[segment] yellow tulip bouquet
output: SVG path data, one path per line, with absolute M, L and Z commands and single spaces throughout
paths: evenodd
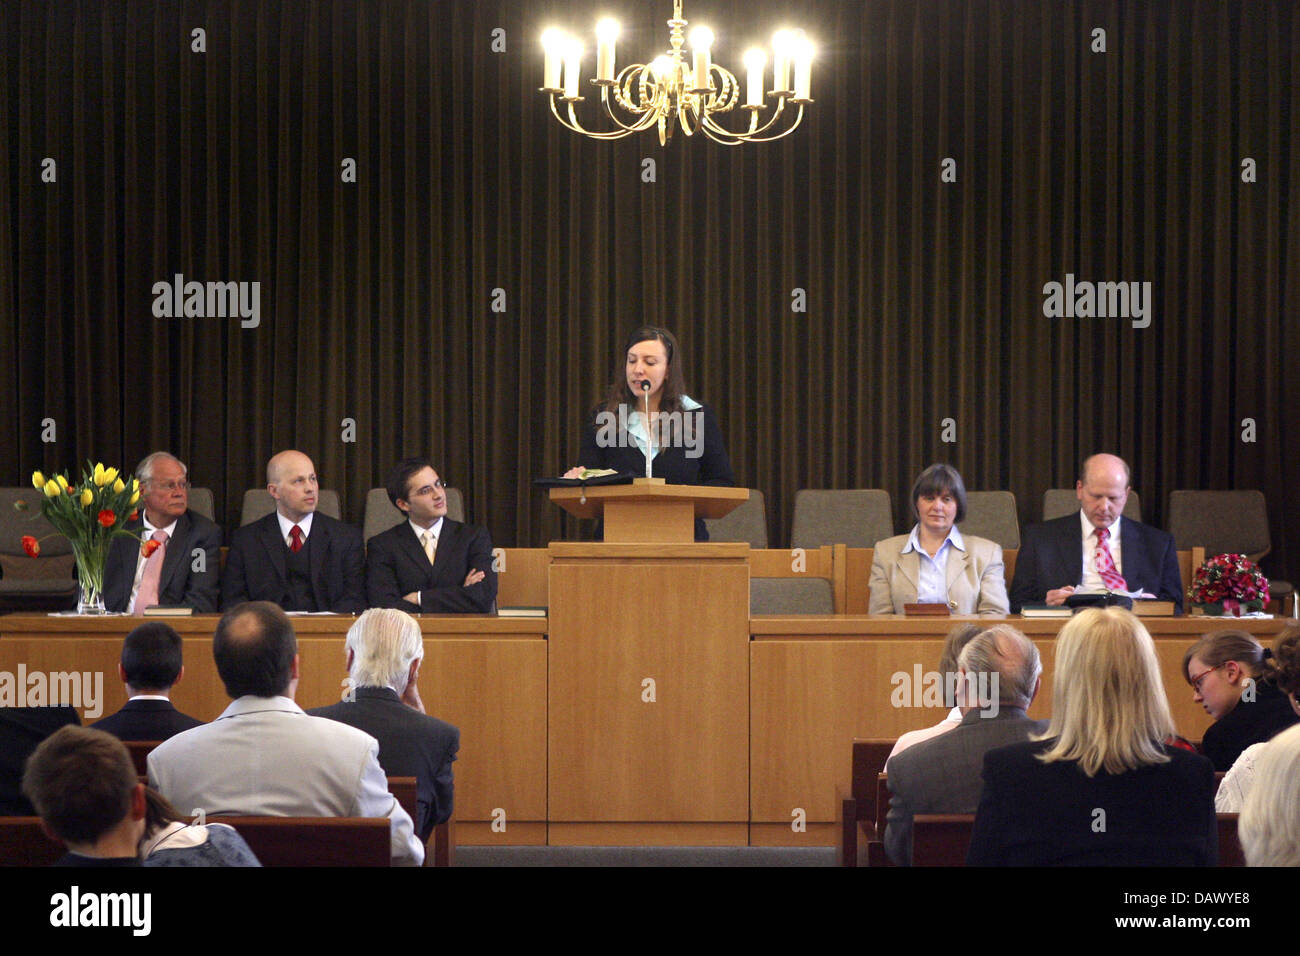
M 73 548 L 80 589 L 77 613 L 105 613 L 103 594 L 104 569 L 112 537 L 124 535 L 139 541 L 139 536 L 124 527 L 137 516 L 136 507 L 140 497 L 139 482 L 133 478 L 129 485 L 119 476 L 119 469 L 87 462 L 80 486 L 74 485 L 65 473 L 48 478 L 39 471 L 32 474 L 33 486 L 44 493 L 40 511 L 54 528 L 68 538 Z M 40 550 L 39 542 L 34 536 L 23 536 L 22 543 L 27 555 L 38 557 Z

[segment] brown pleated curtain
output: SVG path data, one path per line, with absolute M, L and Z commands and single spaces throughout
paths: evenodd
M 1297 350 L 1300 345 L 1300 6 L 1289 0 L 1020 0 L 804 0 L 687 0 L 685 17 L 714 27 L 716 59 L 740 72 L 743 48 L 797 22 L 818 42 L 812 106 L 799 132 L 777 144 L 729 148 L 679 136 L 665 149 L 652 134 L 603 144 L 561 130 L 541 93 L 540 29 L 558 23 L 585 35 L 591 74 L 597 14 L 621 15 L 620 64 L 664 50 L 671 0 L 532 2 L 147 2 L 6 2 L 0 56 L 0 325 L 9 372 L 0 391 L 5 484 L 92 458 L 129 465 L 159 446 L 188 460 L 195 483 L 212 487 L 227 527 L 275 449 L 303 448 L 358 524 L 365 494 L 401 455 L 428 452 L 499 545 L 533 546 L 580 533 L 530 483 L 576 462 L 580 422 L 607 385 L 625 333 L 640 322 L 670 326 L 681 337 L 692 394 L 716 406 L 739 479 L 767 493 L 772 542 L 786 544 L 797 488 L 882 487 L 892 491 L 900 531 L 913 476 L 935 459 L 955 463 L 972 489 L 1012 489 L 1025 522 L 1038 520 L 1044 488 L 1072 485 L 1080 455 L 1104 448 L 1128 457 L 1149 520 L 1161 524 L 1173 488 L 1262 487 L 1269 499 L 1275 542 L 1268 570 L 1300 577 Z M 237 318 L 154 318 L 152 285 L 179 274 L 192 281 L 260 281 L 260 326 L 243 330 Z M 1077 280 L 1151 282 L 1151 320 L 1045 317 L 1043 285 Z M 596 99 L 589 87 L 579 115 L 594 122 Z M 356 183 L 341 180 L 345 160 L 356 160 Z M 945 158 L 955 161 L 956 182 L 942 182 Z M 58 441 L 41 441 L 50 418 Z

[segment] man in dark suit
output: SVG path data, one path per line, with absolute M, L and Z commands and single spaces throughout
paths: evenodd
M 290 450 L 274 455 L 267 465 L 268 491 L 276 503 L 276 511 L 233 532 L 222 588 L 222 607 L 227 610 L 247 601 L 271 601 L 287 611 L 358 613 L 365 609 L 363 544 L 360 533 L 353 527 L 316 511 L 320 489 L 312 460 L 300 452 Z
M 1085 459 L 1076 488 L 1081 512 L 1028 527 L 1023 536 L 1010 596 L 1010 611 L 1017 614 L 1025 604 L 1062 605 L 1074 591 L 1122 590 L 1173 602 L 1178 615 L 1183 610 L 1183 589 L 1174 540 L 1167 532 L 1121 517 L 1130 489 L 1130 471 L 1124 460 L 1109 454 L 1097 454 Z
M 351 685 L 342 702 L 308 711 L 310 715 L 329 718 L 362 730 L 379 740 L 379 762 L 387 776 L 416 776 L 418 808 L 415 831 L 426 842 L 434 826 L 450 818 L 453 807 L 453 767 L 459 744 L 458 728 L 427 715 L 416 684 L 424 650 L 420 627 L 410 615 L 394 609 L 371 609 L 362 614 L 347 633 L 346 653 Z
M 20 789 L 25 762 L 41 742 L 64 725 L 80 725 L 80 719 L 75 708 L 68 706 L 32 706 L 28 707 L 0 707 L 0 816 L 35 816 L 35 809 Z
M 371 607 L 395 608 L 414 613 L 490 613 L 496 599 L 497 581 L 493 563 L 491 539 L 486 529 L 448 519 L 445 486 L 430 463 L 424 458 L 407 458 L 394 467 L 387 481 L 388 496 L 408 520 L 371 538 L 368 544 L 367 593 Z
M 218 608 L 221 531 L 210 519 L 188 509 L 189 484 L 186 465 L 168 452 L 160 451 L 145 457 L 136 469 L 143 520 L 128 522 L 125 529 L 139 535 L 143 542 L 159 541 L 157 548 L 143 547 L 135 539 L 119 535 L 112 540 L 104 571 L 104 597 L 107 610 L 138 614 L 150 605 L 187 606 L 199 613 L 214 613 Z
M 1032 720 L 1025 715 L 1040 686 L 1041 664 L 1036 645 L 1010 625 L 995 625 L 976 636 L 963 649 L 958 660 L 957 699 L 963 713 L 962 722 L 953 730 L 908 748 L 890 758 L 887 777 L 891 798 L 884 838 L 886 853 L 896 865 L 906 866 L 912 863 L 912 819 L 915 814 L 975 813 L 981 796 L 984 755 L 990 750 L 1023 741 L 1046 728 L 1046 722 Z
M 160 621 L 149 621 L 133 629 L 125 638 L 118 671 L 129 698 L 125 706 L 116 713 L 100 720 L 94 726 L 125 741 L 160 741 L 199 725 L 203 722 L 178 711 L 170 701 L 170 689 L 183 678 L 182 638 L 172 627 Z

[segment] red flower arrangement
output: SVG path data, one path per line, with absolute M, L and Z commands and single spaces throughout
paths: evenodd
M 98 521 L 100 525 L 106 528 L 110 528 L 117 522 L 117 516 L 113 510 L 103 509 L 98 514 Z
M 1269 584 L 1259 567 L 1241 554 L 1219 554 L 1207 559 L 1196 571 L 1187 595 L 1193 604 L 1209 615 L 1229 614 L 1234 616 L 1262 610 L 1270 598 Z

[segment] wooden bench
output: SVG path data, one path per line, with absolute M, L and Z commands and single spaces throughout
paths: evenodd
M 895 743 L 894 739 L 854 739 L 852 746 L 852 768 L 850 792 L 840 794 L 841 816 L 840 864 L 844 866 L 879 865 L 868 860 L 868 853 L 876 853 L 868 847 L 873 841 L 879 844 L 883 837 L 883 825 L 884 813 L 887 809 L 887 794 L 883 806 L 878 794 L 884 765 Z M 883 843 L 879 848 L 879 856 L 883 861 Z
M 232 817 L 210 818 L 211 823 L 222 823 L 235 827 L 264 866 L 391 866 L 390 824 L 387 818 L 273 817 Z M 39 817 L 0 817 L 0 866 L 50 866 L 66 853 L 65 846 L 45 834 Z
M 133 761 L 136 772 L 141 778 L 147 778 L 147 756 L 163 741 L 123 741 Z
M 449 820 L 434 826 L 425 848 L 424 867 L 449 867 L 454 863 L 453 820 Z M 419 825 L 417 790 L 417 777 L 387 777 L 389 791 L 411 818 L 415 827 Z
M 51 866 L 67 851 L 62 843 L 47 836 L 41 825 L 41 818 L 34 816 L 0 817 L 0 867 L 22 866 L 31 867 Z
M 913 866 L 964 866 L 971 841 L 974 814 L 954 814 L 950 815 L 916 815 L 913 819 Z M 1245 861 L 1238 833 L 1238 814 L 1234 813 L 1216 813 L 1218 841 L 1218 867 L 1245 867 Z

